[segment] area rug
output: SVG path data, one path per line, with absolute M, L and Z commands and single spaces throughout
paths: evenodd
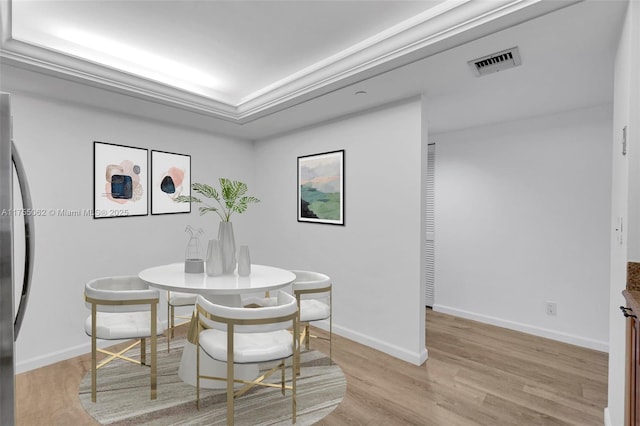
M 84 409 L 101 425 L 226 425 L 226 391 L 201 389 L 200 412 L 195 409 L 196 388 L 181 381 L 177 374 L 184 341 L 171 340 L 171 354 L 166 352 L 166 339 L 162 338 L 158 345 L 158 395 L 156 400 L 150 400 L 149 377 L 148 368 L 117 360 L 98 370 L 97 403 L 91 402 L 91 375 L 87 373 L 80 384 L 79 397 Z M 306 351 L 301 354 L 301 373 L 297 381 L 297 425 L 311 425 L 325 417 L 337 407 L 344 397 L 346 389 L 346 379 L 338 365 L 330 363 L 328 357 L 316 351 Z M 279 389 L 267 387 L 254 387 L 251 391 L 235 400 L 235 424 L 240 425 L 278 425 L 291 424 L 291 394 L 288 389 L 284 397 Z M 268 379 L 274 383 L 279 381 L 280 374 L 276 373 Z M 274 363 L 259 364 L 261 370 L 268 370 Z M 287 367 L 287 381 L 290 377 L 290 367 Z

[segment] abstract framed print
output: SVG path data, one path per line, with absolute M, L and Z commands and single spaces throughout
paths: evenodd
M 345 154 L 344 150 L 335 151 L 298 157 L 298 221 L 338 225 L 345 225 L 344 208 L 345 203 L 344 168 L 344 162 Z
M 191 203 L 180 203 L 175 201 L 175 198 L 182 195 L 190 196 L 191 192 L 191 159 L 190 155 L 151 150 L 151 214 L 155 215 L 177 213 L 191 213 Z
M 148 215 L 148 149 L 133 147 L 95 141 L 94 146 L 94 207 L 93 212 L 94 218 L 103 218 Z

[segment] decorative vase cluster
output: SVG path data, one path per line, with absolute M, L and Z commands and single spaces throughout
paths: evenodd
M 218 204 L 210 204 L 193 195 L 176 197 L 175 202 L 186 202 L 203 204 L 199 209 L 201 215 L 214 211 L 221 219 L 218 230 L 218 239 L 209 241 L 206 259 L 206 274 L 213 276 L 233 273 L 237 263 L 239 275 L 246 276 L 250 274 L 250 263 L 248 246 L 241 246 L 238 262 L 236 262 L 236 246 L 232 223 L 230 219 L 233 213 L 241 214 L 247 210 L 249 204 L 260 202 L 258 198 L 246 195 L 248 188 L 245 183 L 224 178 L 219 178 L 220 191 L 209 185 L 195 182 L 191 187 L 194 192 L 214 201 Z

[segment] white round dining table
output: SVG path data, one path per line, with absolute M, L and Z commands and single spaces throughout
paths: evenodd
M 213 302 L 229 306 L 241 306 L 241 295 L 251 293 L 262 293 L 287 287 L 295 280 L 295 274 L 287 270 L 269 266 L 252 264 L 250 276 L 238 276 L 237 271 L 232 274 L 216 276 L 209 276 L 205 273 L 185 273 L 184 263 L 173 263 L 145 269 L 138 274 L 139 278 L 156 288 L 177 292 L 199 294 Z M 187 340 L 184 345 L 178 375 L 186 383 L 196 386 L 196 346 Z M 201 374 L 216 377 L 226 377 L 226 364 L 212 359 L 201 351 Z M 235 377 L 247 380 L 253 380 L 258 374 L 258 364 L 237 364 L 235 368 Z M 225 382 L 202 379 L 200 385 L 204 388 L 222 388 L 226 386 Z
M 285 287 L 295 280 L 295 275 L 287 270 L 269 266 L 252 264 L 250 276 L 239 276 L 237 273 L 217 276 L 209 276 L 205 273 L 184 273 L 184 263 L 173 263 L 149 268 L 139 272 L 139 277 L 154 287 L 171 291 L 200 294 L 207 296 L 214 295 L 237 295 L 249 293 L 255 293 L 277 289 Z

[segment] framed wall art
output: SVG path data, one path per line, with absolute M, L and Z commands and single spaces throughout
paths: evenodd
M 344 150 L 335 151 L 298 157 L 298 221 L 338 225 L 345 225 L 344 208 L 345 201 L 344 172 Z
M 93 212 L 94 218 L 104 218 L 148 215 L 148 149 L 133 147 L 95 141 L 94 146 L 94 207 Z
M 175 213 L 189 213 L 191 210 L 191 203 L 180 203 L 175 201 L 175 198 L 182 195 L 190 196 L 191 190 L 191 177 L 190 173 L 191 165 L 191 159 L 190 155 L 181 154 L 152 150 L 151 155 L 151 215 Z

